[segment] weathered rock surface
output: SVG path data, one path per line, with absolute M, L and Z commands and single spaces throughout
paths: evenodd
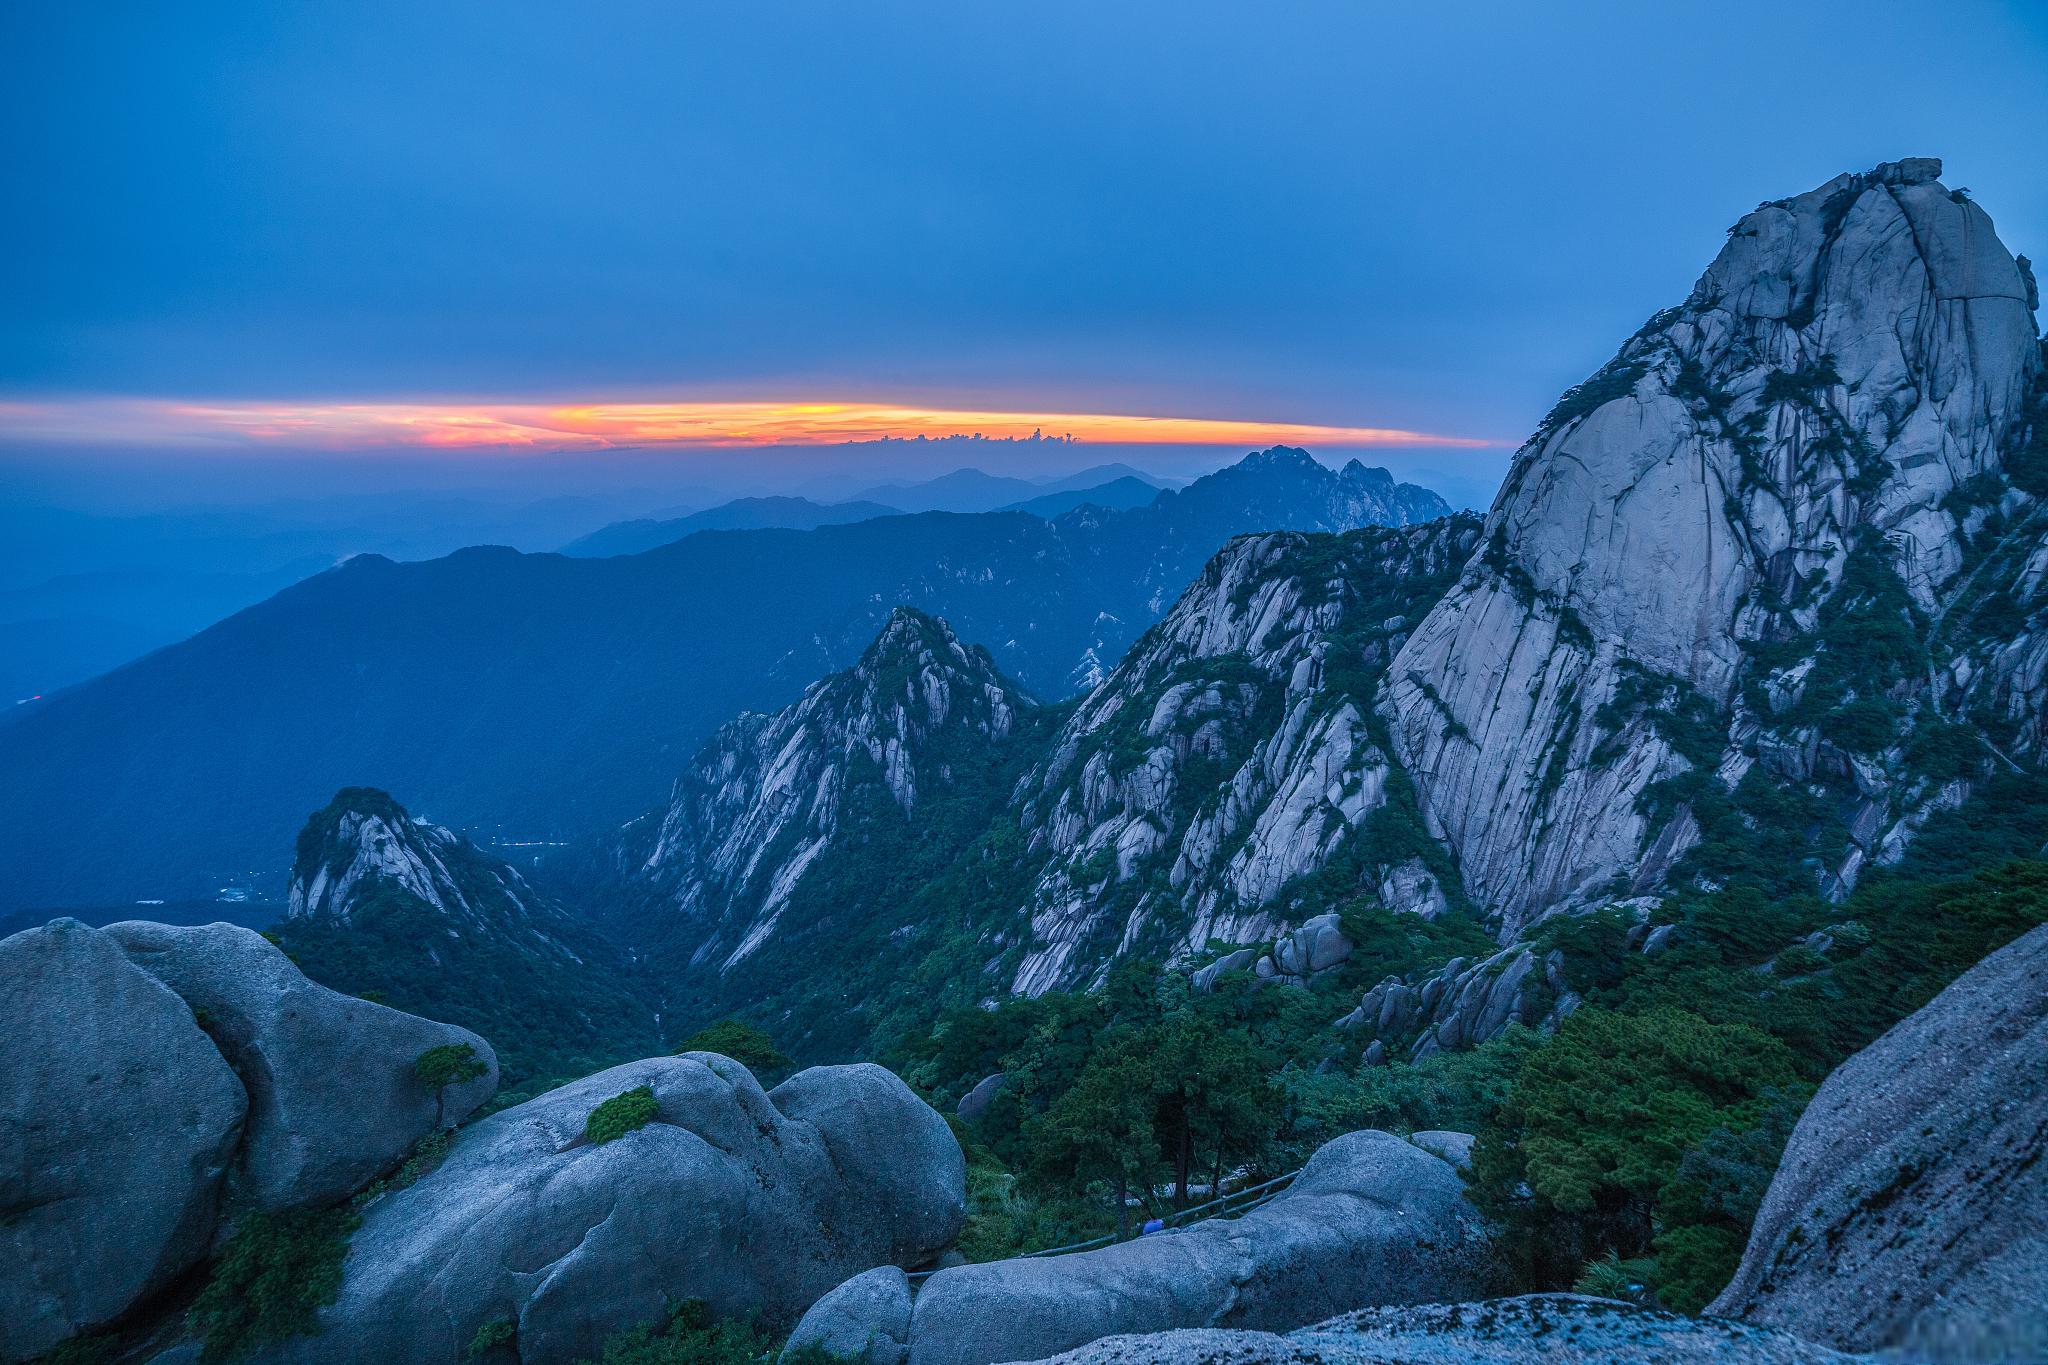
M 1476 1138 L 1474 1134 L 1453 1130 L 1422 1130 L 1410 1134 L 1409 1139 L 1413 1144 L 1441 1158 L 1460 1170 L 1469 1168 Z
M 1499 1037 L 1511 1023 L 1550 1032 L 1582 1002 L 1566 981 L 1563 954 L 1553 949 L 1539 958 L 1531 948 L 1517 944 L 1482 959 L 1455 958 L 1431 975 L 1413 983 L 1391 976 L 1365 992 L 1358 1007 L 1336 1021 L 1335 1027 L 1381 1043 L 1406 1041 L 1412 1059 L 1472 1047 Z
M 443 1165 L 411 1187 L 370 1204 L 352 1242 L 338 1302 L 321 1314 L 322 1335 L 292 1341 L 266 1358 L 280 1361 L 457 1360 L 480 1327 L 497 1320 L 515 1323 L 517 1356 L 528 1365 L 596 1359 L 606 1335 L 661 1316 L 670 1302 L 701 1298 L 719 1315 L 757 1315 L 771 1327 L 790 1323 L 823 1294 L 855 1273 L 885 1263 L 916 1264 L 952 1241 L 964 1215 L 964 1161 L 942 1118 L 886 1071 L 867 1065 L 812 1069 L 765 1094 L 745 1067 L 711 1053 L 635 1062 L 597 1074 L 485 1119 L 466 1130 Z M 600 1103 L 641 1086 L 650 1087 L 658 1110 L 652 1123 L 599 1146 L 582 1138 L 587 1117 Z
M 124 921 L 104 931 L 132 962 L 171 989 L 197 1016 L 248 1092 L 248 1112 L 227 1193 L 235 1205 L 273 1210 L 330 1203 L 353 1193 L 396 1165 L 420 1139 L 442 1126 L 455 1124 L 495 1093 L 499 1076 L 491 1046 L 476 1034 L 333 991 L 309 981 L 278 947 L 251 930 L 225 923 L 188 927 Z M 414 1062 L 431 1047 L 468 1045 L 485 1072 L 438 1095 L 414 1076 Z
M 745 715 L 713 735 L 678 782 L 667 808 L 631 827 L 619 853 L 640 893 L 658 902 L 660 918 L 692 946 L 690 962 L 729 969 L 766 945 L 806 875 L 842 838 L 842 818 L 865 784 L 878 784 L 905 816 L 956 779 L 955 764 L 986 761 L 1034 702 L 999 672 L 985 648 L 963 644 L 942 620 L 899 607 L 854 668 L 813 684 L 799 701 L 777 713 Z
M 1008 984 L 1016 993 L 1033 994 L 1095 980 L 1117 956 L 1140 950 L 1179 960 L 1217 939 L 1241 944 L 1277 937 L 1291 925 L 1283 895 L 1296 880 L 1319 871 L 1392 808 L 1412 822 L 1412 793 L 1385 748 L 1372 708 L 1373 689 L 1415 619 L 1443 592 L 1478 541 L 1472 518 L 1457 516 L 1406 531 L 1362 530 L 1329 540 L 1286 534 L 1245 537 L 1225 547 L 1164 618 L 1082 702 L 1020 784 L 1012 801 L 1033 878 L 1024 930 L 999 936 L 1025 948 Z M 1434 915 L 1449 895 L 1420 845 L 1371 861 L 1358 888 L 1396 908 Z
M 1725 1320 L 1689 1318 L 1613 1302 L 1570 1295 L 1541 1295 L 1487 1301 L 1361 1310 L 1285 1335 L 1248 1331 L 1192 1330 L 1112 1337 L 1054 1358 L 1062 1365 L 1844 1365 L 1863 1359 L 1806 1343 L 1789 1334 Z
M 863 1365 L 902 1365 L 908 1356 L 913 1294 L 903 1270 L 887 1265 L 851 1278 L 818 1301 L 805 1314 L 791 1334 L 784 1354 L 814 1345 L 843 1360 L 861 1361 Z
M 243 1089 L 182 1000 L 128 960 L 110 937 L 68 918 L 0 940 L 0 1024 L 10 1059 L 0 1071 L 0 1359 L 15 1360 L 39 1354 L 73 1334 L 106 1322 L 195 1263 L 210 1247 L 224 1174 L 233 1155 L 246 1104 Z
M 588 1068 L 584 1058 L 655 1048 L 661 1033 L 642 974 L 628 956 L 584 918 L 530 884 L 512 865 L 445 827 L 414 817 L 390 795 L 374 788 L 348 787 L 310 817 L 297 838 L 288 914 L 273 933 L 308 975 L 353 995 L 371 995 L 399 1008 L 448 1020 L 498 1041 L 507 1070 L 518 1076 L 575 1074 Z
M 1764 1201 L 1736 1279 L 1710 1309 L 1851 1350 L 1886 1351 L 1918 1362 L 2038 1361 L 2048 1357 L 2048 1046 L 2048 927 L 2041 927 L 1995 953 L 1833 1073 L 1804 1112 Z
M 1338 1305 L 1418 1301 L 1471 1294 L 1481 1288 L 1488 1259 L 1484 1232 L 1455 1172 L 1444 1160 L 1389 1134 L 1367 1131 L 1341 1137 L 1320 1150 L 1285 1194 L 1237 1220 L 1205 1222 L 1086 1253 L 959 1266 L 934 1273 L 915 1297 L 908 1338 L 909 1365 L 977 1365 L 1049 1355 L 1114 1332 L 1202 1325 L 1283 1329 L 1316 1320 Z
M 1389 670 L 1384 709 L 1399 759 L 1414 776 L 1430 826 L 1456 853 L 1467 893 L 1501 918 L 1505 936 L 1559 905 L 1659 883 L 1705 835 L 1737 839 L 1722 813 L 1747 777 L 1826 792 L 1827 832 L 1846 831 L 1848 851 L 1824 868 L 1817 889 L 1841 895 L 1867 863 L 1896 861 L 1930 808 L 1963 800 L 1969 787 L 1920 770 L 1904 749 L 1914 715 L 1954 720 L 1982 701 L 2006 712 L 2026 745 L 2038 740 L 2041 648 L 2014 639 L 2008 624 L 1973 637 L 1972 577 L 1979 562 L 2020 584 L 2027 642 L 2038 636 L 2035 583 L 2021 567 L 2043 544 L 2033 498 L 2005 480 L 2004 460 L 2019 447 L 2042 364 L 2026 281 L 1980 207 L 1936 182 L 1940 162 L 1918 158 L 1847 177 L 1748 214 L 1683 305 L 1655 316 L 1598 375 L 1567 395 L 1517 456 L 1463 580 L 1420 623 Z M 1960 671 L 1938 679 L 1934 667 L 1851 667 L 1819 646 L 1821 625 L 1855 610 L 1898 621 L 1912 604 L 1916 648 L 1960 660 Z
M 1000 1090 L 1005 1080 L 1005 1073 L 998 1072 L 985 1077 L 974 1085 L 957 1103 L 955 1113 L 961 1120 L 971 1123 L 979 1120 Z

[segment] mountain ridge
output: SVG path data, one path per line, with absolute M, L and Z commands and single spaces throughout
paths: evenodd
M 416 564 L 359 555 L 181 643 L 13 714 L 0 730 L 0 765 L 15 778 L 0 791 L 0 897 L 7 908 L 198 896 L 230 883 L 282 895 L 279 860 L 305 812 L 344 786 L 366 782 L 401 791 L 484 839 L 557 840 L 611 826 L 653 805 L 702 738 L 739 711 L 782 706 L 817 677 L 852 663 L 898 603 L 942 614 L 1035 694 L 1055 697 L 1092 683 L 1231 535 L 1276 524 L 1334 529 L 1413 510 L 1375 499 L 1383 490 L 1302 457 L 1265 470 L 1222 471 L 1137 510 L 1081 508 L 1049 521 L 1023 513 L 921 514 L 803 530 L 707 531 L 639 555 L 592 560 L 479 546 Z

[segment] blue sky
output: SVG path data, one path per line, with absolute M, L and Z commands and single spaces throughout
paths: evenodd
M 1943 155 L 2017 250 L 2048 255 L 2048 4 L 1674 4 L 1060 3 L 426 3 L 214 3 L 7 6 L 0 25 L 11 61 L 0 134 L 13 194 L 0 226 L 0 396 L 22 399 L 852 399 L 1022 411 L 1137 413 L 1412 430 L 1512 442 L 1655 308 L 1681 298 L 1734 219 L 1754 204 L 1899 155 Z

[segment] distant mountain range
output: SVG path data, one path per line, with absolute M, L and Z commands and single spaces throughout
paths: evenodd
M 1112 463 L 1084 469 L 1058 478 L 1042 481 L 988 474 L 976 468 L 963 468 L 930 480 L 904 484 L 886 484 L 869 488 L 856 495 L 859 500 L 878 502 L 907 511 L 980 512 L 1007 508 L 1048 495 L 1097 488 L 1122 480 L 1132 480 L 1157 489 L 1166 486 L 1162 480 L 1125 464 Z
M 904 508 L 865 499 L 825 504 L 797 496 L 744 497 L 700 512 L 673 518 L 640 518 L 611 524 L 567 544 L 561 553 L 578 557 L 601 557 L 641 553 L 705 530 L 771 529 L 810 529 L 905 514 Z M 991 509 L 980 506 L 919 507 L 915 509 L 966 512 L 989 510 L 1019 511 L 1050 519 L 1087 504 L 1117 510 L 1146 505 L 1157 497 L 1162 486 L 1136 474 L 1123 474 L 1098 485 L 1064 488 Z M 901 488 L 911 502 L 981 503 L 1019 488 L 1044 487 L 1021 480 L 1000 478 L 972 470 L 962 470 L 926 484 Z
M 1161 491 L 1160 487 L 1138 477 L 1126 475 L 1095 486 L 1052 492 L 1009 505 L 1001 510 L 1021 511 L 1048 518 L 1056 517 L 1083 505 L 1090 505 L 1113 510 L 1144 506 L 1155 500 Z
M 826 505 L 795 496 L 744 497 L 694 514 L 671 519 L 637 519 L 614 523 L 564 545 L 562 554 L 592 558 L 641 553 L 706 530 L 773 529 L 811 529 L 901 514 L 901 509 L 864 500 Z
M 739 712 L 785 705 L 813 679 L 854 662 L 898 604 L 942 615 L 1034 694 L 1057 699 L 1096 682 L 1226 540 L 1248 531 L 1414 524 L 1449 512 L 1440 497 L 1354 462 L 1336 471 L 1300 451 L 1276 447 L 1133 509 L 1081 507 L 1050 520 L 1020 512 L 904 515 L 805 530 L 706 531 L 645 554 L 591 560 L 482 547 L 411 565 L 363 555 L 134 664 L 13 713 L 0 738 L 0 910 L 198 896 L 232 883 L 275 895 L 292 831 L 340 787 L 375 784 L 481 838 L 553 839 L 605 829 L 654 806 L 705 736 Z

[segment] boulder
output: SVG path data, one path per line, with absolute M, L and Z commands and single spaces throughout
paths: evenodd
M 956 1116 L 965 1122 L 972 1123 L 980 1119 L 1001 1088 L 1005 1078 L 1004 1073 L 998 1072 L 983 1078 L 960 1099 L 956 1106 Z
M 245 1111 L 244 1089 L 182 1000 L 129 962 L 113 939 L 74 920 L 61 919 L 0 941 L 0 1031 L 7 1037 L 8 1065 L 0 1071 L 0 1360 L 38 1355 L 70 1335 L 105 1323 L 194 1264 L 211 1246 L 220 1191 Z
M 857 1361 L 864 1365 L 902 1365 L 907 1360 L 913 1296 L 906 1276 L 900 1267 L 886 1266 L 859 1274 L 824 1296 L 807 1311 L 789 1337 L 783 1358 L 804 1347 L 817 1346 L 840 1360 Z
M 1759 1211 L 1738 1275 L 1709 1311 L 1786 1329 L 1844 1350 L 1882 1351 L 1932 1363 L 2048 1360 L 2048 1189 L 2043 1164 L 2048 1145 L 2048 927 L 2043 925 L 1992 955 L 1831 1074 L 1801 1117 Z
M 1484 1228 L 1449 1163 L 1389 1134 L 1365 1130 L 1340 1137 L 1317 1152 L 1288 1191 L 1240 1219 L 1210 1221 L 1085 1253 L 963 1266 L 934 1273 L 914 1300 L 909 1336 L 909 1365 L 980 1365 L 1052 1355 L 1109 1334 L 1203 1325 L 1277 1330 L 1296 1327 L 1361 1304 L 1414 1302 L 1468 1296 L 1481 1290 L 1487 1262 Z
M 1252 970 L 1263 954 L 1255 946 L 1237 949 L 1194 971 L 1191 976 L 1191 989 L 1197 994 L 1210 994 L 1213 990 L 1217 977 L 1226 972 Z
M 471 1032 L 332 991 L 307 979 L 281 950 L 254 931 L 224 923 L 188 927 L 129 921 L 109 926 L 104 933 L 135 964 L 185 1000 L 248 1090 L 248 1118 L 228 1189 L 235 1204 L 271 1210 L 329 1203 L 351 1194 L 390 1169 L 426 1134 L 462 1119 L 495 1092 L 498 1072 L 491 1046 Z M 427 1049 L 465 1043 L 486 1066 L 483 1075 L 437 1093 L 414 1076 L 414 1063 Z
M 414 1185 L 368 1204 L 351 1244 L 338 1300 L 320 1315 L 321 1334 L 292 1340 L 265 1358 L 276 1361 L 459 1360 L 481 1326 L 509 1320 L 523 1365 L 598 1359 L 606 1336 L 662 1316 L 673 1302 L 699 1298 L 718 1316 L 755 1316 L 770 1329 L 786 1326 L 848 1276 L 887 1263 L 914 1264 L 937 1253 L 956 1236 L 964 1215 L 964 1160 L 943 1119 L 890 1073 L 869 1065 L 811 1069 L 765 1094 L 746 1067 L 712 1053 L 639 1061 L 598 1073 L 478 1122 L 465 1131 L 443 1164 Z M 654 1100 L 651 1122 L 596 1145 L 583 1136 L 588 1117 L 602 1102 L 645 1086 Z
M 1280 938 L 1273 949 L 1273 958 L 1279 973 L 1303 978 L 1339 965 L 1350 958 L 1353 946 L 1341 931 L 1338 914 L 1330 913 L 1313 917 Z
M 1475 1135 L 1453 1130 L 1423 1130 L 1411 1134 L 1409 1140 L 1417 1146 L 1439 1157 L 1461 1170 L 1469 1169 L 1476 1140 Z
M 1846 1365 L 1862 1359 L 1806 1343 L 1788 1333 L 1724 1320 L 1690 1318 L 1606 1300 L 1569 1295 L 1534 1295 L 1521 1298 L 1358 1311 L 1282 1336 L 1264 1332 L 1203 1329 L 1109 1338 L 1054 1358 L 1063 1365 L 1375 1365 Z

